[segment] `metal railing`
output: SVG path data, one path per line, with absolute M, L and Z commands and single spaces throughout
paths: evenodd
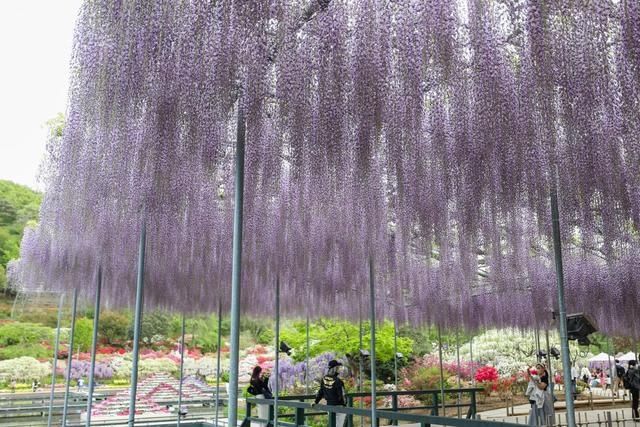
M 388 420 L 390 424 L 395 425 L 402 421 L 418 424 L 422 427 L 426 427 L 432 424 L 447 426 L 471 426 L 486 427 L 499 426 L 506 427 L 519 425 L 504 422 L 476 420 L 476 392 L 483 390 L 479 388 L 469 388 L 465 389 L 447 389 L 445 394 L 460 393 L 470 393 L 470 403 L 445 404 L 445 408 L 469 407 L 466 419 L 439 416 L 439 411 L 443 406 L 440 400 L 441 390 L 398 391 L 382 392 L 376 393 L 380 397 L 391 396 L 391 408 L 378 408 L 375 422 L 369 425 L 379 426 L 382 420 Z M 371 414 L 370 408 L 353 408 L 354 398 L 371 396 L 367 393 L 352 393 L 347 395 L 347 406 L 312 405 L 304 400 L 314 399 L 314 395 L 287 396 L 279 397 L 278 408 L 289 408 L 292 412 L 285 411 L 278 414 L 278 426 L 289 427 L 305 427 L 307 417 L 320 416 L 327 416 L 329 427 L 336 427 L 336 414 L 346 414 L 346 424 L 350 427 L 354 425 L 354 417 L 370 418 Z M 274 399 L 246 398 L 246 416 L 242 424 L 243 427 L 248 427 L 252 421 L 266 424 L 274 422 Z M 398 402 L 398 396 L 417 396 L 420 395 L 431 395 L 431 404 L 423 406 L 399 407 Z M 268 419 L 252 416 L 252 406 L 257 404 L 268 405 L 270 409 Z M 430 414 L 410 414 L 403 411 L 428 410 Z

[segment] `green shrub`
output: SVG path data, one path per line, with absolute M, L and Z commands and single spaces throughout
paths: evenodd
M 20 322 L 32 323 L 41 325 L 53 328 L 57 328 L 57 310 L 52 310 L 50 309 L 48 310 L 30 311 L 24 314 L 20 318 Z
M 74 333 L 74 348 L 76 349 L 79 347 L 81 351 L 89 351 L 91 347 L 93 330 L 93 320 L 85 318 L 76 319 L 76 323 Z
M 273 330 L 265 328 L 266 329 L 261 330 L 258 335 L 257 338 L 257 343 L 265 345 L 273 345 L 275 337 L 275 334 Z
M 100 320 L 98 328 L 98 332 L 104 341 L 111 345 L 128 340 L 128 333 L 131 322 L 129 316 L 115 311 L 106 311 L 100 314 Z
M 8 323 L 0 326 L 0 346 L 10 346 L 19 344 L 38 343 L 51 338 L 53 329 L 46 327 L 29 323 L 21 323 L 15 322 L 13 323 Z
M 27 344 L 20 344 L 8 346 L 4 348 L 0 348 L 0 360 L 8 360 L 26 356 L 27 357 L 32 357 L 38 359 L 49 358 L 53 358 L 53 351 L 40 344 L 34 343 Z
M 409 383 L 405 382 L 405 388 L 409 390 L 436 390 L 440 389 L 441 385 L 440 371 L 438 367 L 432 366 L 419 366 L 412 367 L 410 377 L 411 379 Z M 446 371 L 444 373 L 444 389 L 453 387 L 448 383 L 447 379 L 452 374 Z M 431 401 L 431 395 L 421 395 L 416 397 L 417 399 Z

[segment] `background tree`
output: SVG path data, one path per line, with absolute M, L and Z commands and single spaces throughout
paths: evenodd
M 32 222 L 37 220 L 42 195 L 24 186 L 5 180 L 0 180 L 0 289 L 4 289 L 6 285 L 6 267 L 8 262 L 19 257 L 19 249 L 24 230 Z
M 128 334 L 131 322 L 130 316 L 123 312 L 111 311 L 106 311 L 101 314 L 98 329 L 101 339 L 111 345 L 124 342 L 128 339 Z
M 167 313 L 159 311 L 153 311 L 143 316 L 141 327 L 141 338 L 144 343 L 149 344 L 155 341 L 166 339 L 169 335 L 170 332 L 171 316 Z M 133 337 L 133 325 L 130 325 L 129 334 L 131 340 Z

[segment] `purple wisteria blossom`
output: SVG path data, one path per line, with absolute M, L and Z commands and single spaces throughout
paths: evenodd
M 68 111 L 63 137 L 50 143 L 49 183 L 37 229 L 26 232 L 22 246 L 21 283 L 59 289 L 79 287 L 91 298 L 98 263 L 104 271 L 104 301 L 109 307 L 133 304 L 138 235 L 144 221 L 148 229 L 145 306 L 185 311 L 214 311 L 219 301 L 228 308 L 230 292 L 235 126 L 241 108 L 247 126 L 242 308 L 255 316 L 272 316 L 276 274 L 281 277 L 284 315 L 360 317 L 367 312 L 368 257 L 375 259 L 378 314 L 414 324 L 544 326 L 550 323 L 555 291 L 549 196 L 557 167 L 569 310 L 590 312 L 602 330 L 639 336 L 630 319 L 639 313 L 640 137 L 640 8 L 635 0 L 614 2 L 518 0 L 514 1 L 384 0 L 311 0 L 148 2 L 85 1 L 76 27 Z M 601 302 L 614 300 L 616 310 Z

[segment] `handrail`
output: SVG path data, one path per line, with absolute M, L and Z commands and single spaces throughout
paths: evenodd
M 377 425 L 379 419 L 387 419 L 393 421 L 410 421 L 415 423 L 419 423 L 423 426 L 428 426 L 432 424 L 457 427 L 467 427 L 471 426 L 486 427 L 522 427 L 518 424 L 484 420 L 471 420 L 428 415 L 409 414 L 390 411 L 382 409 L 377 412 L 378 416 L 375 425 Z M 335 414 L 345 414 L 351 416 L 358 416 L 369 417 L 371 413 L 368 409 L 353 408 L 340 406 L 318 405 L 313 406 L 308 403 L 299 401 L 288 400 L 284 401 L 279 401 L 279 406 L 297 409 L 296 410 L 294 423 L 288 422 L 279 422 L 278 424 L 282 426 L 294 426 L 299 427 L 304 426 L 304 418 L 311 415 L 303 412 L 309 409 L 316 411 L 328 412 L 329 416 L 329 427 L 335 427 Z M 272 422 L 273 416 L 273 399 L 247 398 L 247 415 L 242 425 L 247 425 L 251 421 L 265 422 L 266 423 Z M 269 420 L 251 416 L 251 404 L 266 404 L 270 406 L 270 415 Z

